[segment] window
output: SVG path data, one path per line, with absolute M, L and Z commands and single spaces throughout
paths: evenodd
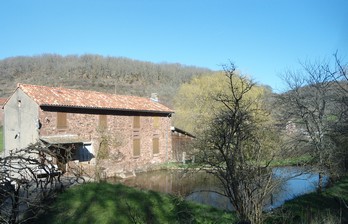
M 57 127 L 58 129 L 62 129 L 67 128 L 67 113 L 59 112 L 57 112 Z
M 84 162 L 89 161 L 94 158 L 92 145 L 90 144 L 79 144 L 75 145 L 74 151 L 71 152 L 73 153 L 72 156 L 73 160 L 77 160 L 80 162 Z
M 140 117 L 138 116 L 134 116 L 133 121 L 133 128 L 140 128 Z
M 153 138 L 153 154 L 158 154 L 159 152 L 159 138 Z
M 107 115 L 99 115 L 99 128 L 102 129 L 106 129 L 107 127 Z
M 94 158 L 92 145 L 90 144 L 84 144 L 79 150 L 79 161 L 81 162 L 85 161 L 89 161 L 93 158 Z
M 141 150 L 140 132 L 140 116 L 134 116 L 133 119 L 133 152 L 133 156 L 136 157 L 140 156 Z
M 160 121 L 159 117 L 153 117 L 153 125 L 154 129 L 158 129 L 159 127 L 159 121 Z
M 134 139 L 133 140 L 133 156 L 135 157 L 140 156 L 140 139 L 138 138 Z

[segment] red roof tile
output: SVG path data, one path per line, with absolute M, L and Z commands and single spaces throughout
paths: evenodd
M 0 104 L 1 106 L 5 104 L 7 100 L 7 98 L 0 98 Z
M 127 111 L 155 112 L 166 113 L 173 113 L 173 110 L 157 102 L 152 101 L 150 98 L 146 98 L 134 96 L 118 95 L 99 92 L 64 88 L 58 87 L 52 87 L 23 84 L 18 84 L 18 87 L 36 102 L 39 106 L 51 106 L 74 107 L 80 107 L 100 109 L 107 109 Z

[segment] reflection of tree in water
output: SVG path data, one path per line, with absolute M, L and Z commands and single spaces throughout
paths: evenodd
M 172 194 L 179 196 L 185 197 L 186 199 L 201 203 L 212 205 L 212 206 L 224 209 L 232 209 L 227 198 L 218 194 L 212 192 L 223 192 L 219 187 L 219 183 L 215 177 L 204 172 L 177 170 L 163 170 L 161 171 L 155 171 L 137 174 L 137 176 L 126 179 L 110 179 L 111 182 L 120 182 L 126 185 L 137 188 L 157 191 Z
M 176 190 L 175 194 L 178 194 L 185 197 L 190 195 L 193 193 L 207 193 L 211 191 L 219 191 L 218 187 L 219 183 L 215 177 L 206 173 L 202 172 L 182 172 L 177 174 L 177 178 L 181 180 L 180 181 L 176 181 L 173 185 L 175 190 Z
M 109 182 L 120 182 L 126 185 L 142 189 L 147 189 L 167 193 L 173 194 L 185 197 L 195 191 L 202 191 L 214 189 L 217 190 L 217 182 L 214 177 L 202 172 L 191 172 L 174 170 L 170 171 L 162 170 L 160 171 L 154 171 L 142 173 L 137 174 L 137 176 L 125 179 L 110 179 Z
M 222 192 L 221 188 L 219 188 L 219 182 L 215 177 L 204 172 L 190 172 L 183 170 L 162 170 L 143 173 L 139 173 L 136 177 L 125 179 L 109 179 L 110 182 L 116 182 L 141 189 L 151 190 L 161 192 L 172 194 L 183 197 L 188 200 L 210 205 L 221 209 L 232 210 L 232 206 L 227 198 L 215 192 Z M 274 169 L 275 181 L 279 181 L 279 186 L 272 196 L 266 200 L 265 209 L 268 210 L 280 206 L 286 200 L 292 199 L 294 197 L 307 192 L 314 191 L 318 180 L 317 176 L 303 168 L 284 167 L 280 168 Z M 273 199 L 273 206 L 270 204 Z

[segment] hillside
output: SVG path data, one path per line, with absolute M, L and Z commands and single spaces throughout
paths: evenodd
M 153 93 L 158 93 L 160 101 L 166 105 L 172 107 L 172 101 L 177 90 L 180 85 L 187 82 L 194 76 L 212 72 L 208 69 L 176 64 L 162 63 L 158 64 L 117 57 L 105 57 L 97 55 L 83 55 L 79 56 L 75 55 L 65 56 L 47 54 L 43 55 L 30 57 L 16 57 L 0 60 L 0 82 L 1 86 L 0 93 L 0 97 L 8 97 L 13 91 L 17 83 L 22 83 L 52 86 L 60 86 L 70 88 L 83 89 L 114 93 L 125 95 L 149 96 Z

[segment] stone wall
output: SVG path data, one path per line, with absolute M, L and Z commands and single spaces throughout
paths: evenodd
M 0 112 L 0 127 L 4 126 L 3 125 L 3 123 L 4 111 L 1 105 Z
M 39 137 L 38 127 L 38 123 L 39 107 L 30 97 L 21 90 L 17 89 L 4 106 L 3 135 L 4 139 L 4 154 L 5 156 L 9 154 L 10 150 L 19 149 L 23 149 L 32 143 L 36 143 Z
M 92 174 L 98 168 L 102 176 L 110 177 L 113 176 L 124 176 L 149 169 L 154 166 L 171 160 L 172 150 L 171 135 L 170 131 L 171 119 L 167 117 L 140 116 L 140 128 L 133 128 L 133 122 L 134 116 L 118 115 L 107 115 L 107 123 L 106 127 L 100 127 L 100 115 L 92 114 L 67 113 L 67 128 L 57 128 L 57 112 L 40 111 L 40 119 L 42 126 L 40 130 L 40 136 L 66 136 L 73 135 L 92 144 L 95 159 L 94 157 L 91 161 L 85 162 L 80 162 L 79 165 L 84 167 Z M 133 154 L 133 139 L 140 139 L 140 156 L 134 156 Z M 159 152 L 154 154 L 153 151 L 153 139 L 158 137 L 159 145 Z M 101 144 L 106 144 L 106 156 L 103 148 L 103 156 L 98 155 Z
M 5 98 L 0 98 L 0 127 L 3 126 L 3 122 L 4 112 L 3 108 L 4 104 L 5 103 L 7 99 Z

